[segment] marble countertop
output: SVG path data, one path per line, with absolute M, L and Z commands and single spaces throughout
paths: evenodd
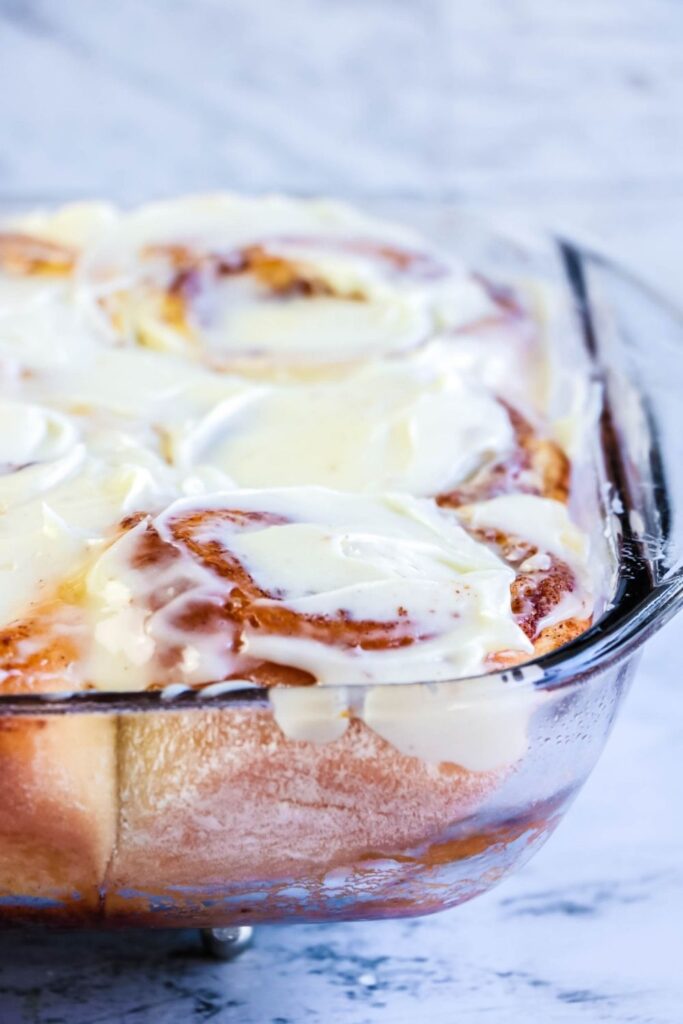
M 575 0 L 571 4 L 538 0 L 288 0 L 120 0 L 115 4 L 90 4 L 83 0 L 0 0 L 0 117 L 5 141 L 0 154 L 0 197 L 116 194 L 128 198 L 220 186 L 336 192 L 442 194 L 511 211 L 591 236 L 675 296 L 681 289 L 680 235 L 683 224 L 683 4 L 670 0 Z M 507 1024 L 600 1021 L 640 1024 L 679 1024 L 683 1017 L 683 801 L 680 625 L 674 622 L 648 647 L 639 676 L 601 762 L 559 832 L 526 868 L 491 893 L 451 912 L 415 921 L 259 929 L 253 948 L 231 965 L 204 960 L 194 933 L 59 934 L 0 932 L 0 1021 L 4 1024 L 200 1024 L 411 1024 L 418 1021 Z

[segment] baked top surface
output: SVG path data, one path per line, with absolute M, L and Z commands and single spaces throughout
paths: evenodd
M 589 623 L 593 603 L 588 540 L 569 512 L 572 467 L 553 416 L 547 302 L 537 284 L 490 282 L 407 231 L 334 203 L 215 195 L 153 204 L 125 214 L 102 204 L 72 206 L 3 226 L 0 232 L 0 363 L 2 370 L 0 453 L 0 617 L 5 692 L 77 689 L 134 690 L 244 678 L 260 683 L 413 682 L 451 679 L 518 662 L 572 637 Z

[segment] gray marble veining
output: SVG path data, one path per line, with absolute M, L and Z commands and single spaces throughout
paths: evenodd
M 120 0 L 115 4 L 70 0 L 0 0 L 0 195 L 113 194 L 128 198 L 210 187 L 450 194 L 590 234 L 675 295 L 683 287 L 679 239 L 683 225 L 683 5 L 677 0 L 481 0 Z M 680 625 L 673 623 L 653 644 L 603 760 L 559 832 L 527 868 L 487 896 L 441 916 L 408 922 L 260 929 L 254 948 L 232 965 L 204 961 L 193 933 L 102 935 L 0 934 L 0 1021 L 4 1024 L 191 1024 L 210 1020 L 218 1024 L 406 1024 L 427 1019 L 435 1024 L 605 1021 L 638 1024 L 679 1024 L 683 1017 L 683 802 Z

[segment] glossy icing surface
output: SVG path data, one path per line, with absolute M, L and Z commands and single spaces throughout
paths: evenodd
M 47 634 L 63 634 L 67 620 L 74 651 L 64 677 L 76 688 L 135 690 L 176 684 L 198 686 L 243 677 L 258 683 L 414 683 L 470 676 L 530 658 L 538 642 L 557 643 L 551 630 L 570 621 L 574 634 L 590 620 L 592 601 L 588 542 L 567 511 L 571 466 L 554 434 L 546 327 L 538 287 L 487 281 L 406 231 L 330 202 L 210 195 L 154 204 L 124 214 L 102 204 L 78 205 L 4 226 L 0 236 L 0 504 L 0 608 L 5 640 L 5 688 L 42 689 L 40 648 L 26 659 L 26 620 L 47 622 Z M 366 714 L 389 721 L 385 698 L 374 697 Z

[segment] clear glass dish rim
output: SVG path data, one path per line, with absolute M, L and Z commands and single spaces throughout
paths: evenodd
M 629 560 L 630 572 L 620 579 L 610 609 L 590 628 L 566 645 L 516 667 L 446 680 L 425 680 L 409 684 L 386 681 L 325 684 L 326 692 L 359 694 L 379 686 L 393 688 L 454 688 L 454 702 L 467 700 L 466 691 L 486 681 L 508 685 L 522 696 L 530 690 L 550 690 L 574 686 L 611 665 L 625 661 L 683 606 L 683 567 L 674 568 L 660 583 L 643 584 L 643 577 L 633 587 L 632 570 L 634 559 L 647 574 L 646 559 L 632 548 L 619 561 L 618 570 Z M 51 715 L 70 713 L 130 713 L 268 705 L 268 689 L 246 682 L 208 684 L 203 690 L 118 692 L 89 690 L 76 692 L 0 694 L 0 716 Z M 669 312 L 683 329 L 683 311 L 649 284 L 608 255 L 528 221 L 525 226 L 559 252 L 564 267 L 567 287 L 575 300 L 584 331 L 590 331 L 591 308 L 582 269 L 589 262 L 605 267 L 634 286 L 643 296 Z M 457 211 L 477 219 L 501 237 L 505 231 L 495 229 L 495 220 L 506 215 L 477 204 L 463 202 L 461 197 L 447 193 L 430 197 L 409 193 L 365 193 L 356 191 L 334 195 L 335 200 L 364 202 L 370 209 L 393 204 L 420 209 Z M 0 194 L 0 214 L 55 206 L 65 202 L 99 198 L 86 190 L 79 194 Z M 620 519 L 628 541 L 633 539 L 628 519 L 629 509 L 626 505 Z M 289 192 L 302 198 L 316 198 L 318 194 Z M 666 479 L 661 478 L 665 504 L 667 500 Z

